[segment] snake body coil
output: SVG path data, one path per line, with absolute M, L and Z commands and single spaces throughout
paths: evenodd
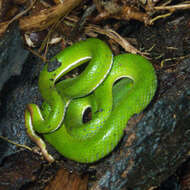
M 40 92 L 45 101 L 41 110 L 35 104 L 29 104 L 25 112 L 25 121 L 28 134 L 41 148 L 45 156 L 47 155 L 43 141 L 38 137 L 34 131 L 42 133 L 46 141 L 55 147 L 58 152 L 70 159 L 83 163 L 87 163 L 94 162 L 102 158 L 114 149 L 121 138 L 126 124 L 132 115 L 140 112 L 148 105 L 154 95 L 157 84 L 156 76 L 153 68 L 149 61 L 140 56 L 131 54 L 123 54 L 114 57 L 113 66 L 112 65 L 112 54 L 107 45 L 98 39 L 87 39 L 89 40 L 77 43 L 63 51 L 55 57 L 62 65 L 54 71 L 49 72 L 46 65 L 40 74 L 39 85 Z M 77 77 L 70 79 L 63 80 L 55 84 L 60 78 L 74 68 L 89 60 L 90 62 L 84 71 Z M 86 109 L 91 109 L 92 119 L 86 123 L 83 122 L 83 116 Z

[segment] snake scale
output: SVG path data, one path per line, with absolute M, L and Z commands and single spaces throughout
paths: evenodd
M 127 123 L 131 116 L 140 112 L 149 104 L 155 93 L 157 85 L 157 78 L 152 64 L 147 60 L 141 56 L 132 54 L 123 54 L 113 57 L 111 50 L 103 41 L 95 38 L 90 38 L 86 40 L 78 42 L 71 46 L 66 48 L 55 56 L 51 61 L 59 63 L 58 67 L 54 70 L 49 69 L 49 64 L 45 65 L 39 76 L 39 89 L 44 101 L 41 108 L 34 104 L 28 104 L 25 111 L 25 123 L 28 135 L 38 144 L 44 155 L 49 161 L 53 161 L 53 157 L 47 153 L 45 142 L 36 133 L 42 134 L 45 140 L 49 143 L 60 153 L 67 158 L 82 163 L 92 163 L 104 157 L 114 149 L 122 137 Z M 62 80 L 60 79 L 73 69 L 87 62 L 89 62 L 83 72 L 75 77 Z M 91 109 L 91 120 L 87 122 L 83 121 L 84 114 L 87 109 Z

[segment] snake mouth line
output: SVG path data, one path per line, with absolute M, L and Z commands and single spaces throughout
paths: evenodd
M 56 82 L 60 77 L 61 79 L 61 77 L 63 74 L 64 73 L 68 70 L 76 65 L 81 62 L 90 60 L 92 57 L 91 56 L 88 56 L 84 57 L 80 59 L 78 59 L 78 60 L 74 62 L 69 65 L 64 69 L 55 77 L 54 82 Z
M 89 64 L 90 60 L 91 59 L 86 60 L 85 62 L 78 66 L 74 68 L 64 75 L 59 77 L 56 81 L 55 84 L 57 84 L 61 81 L 69 79 L 72 79 L 79 76 L 86 68 Z

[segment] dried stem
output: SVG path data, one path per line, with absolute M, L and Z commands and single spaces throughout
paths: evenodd
M 125 39 L 116 32 L 114 30 L 110 29 L 103 29 L 97 26 L 93 25 L 88 25 L 85 29 L 85 33 L 89 33 L 94 32 L 108 36 L 108 37 L 116 42 L 122 46 L 125 50 L 126 51 L 128 52 L 138 54 L 136 53 L 143 54 L 142 52 L 141 52 L 133 46 Z
M 25 31 L 39 31 L 47 28 L 54 23 L 60 18 L 68 14 L 77 6 L 83 1 L 81 0 L 66 0 L 62 3 L 47 9 L 41 11 L 37 14 L 31 16 L 27 16 L 22 18 L 19 20 L 20 28 Z
M 10 24 L 21 17 L 25 14 L 32 8 L 36 1 L 37 0 L 32 0 L 34 1 L 31 0 L 31 2 L 30 6 L 25 10 L 21 12 L 14 17 L 9 21 L 8 21 L 1 23 L 0 24 L 0 36 L 5 32 Z
M 18 147 L 24 148 L 30 151 L 31 151 L 33 150 L 29 147 L 25 145 L 21 144 L 19 144 L 13 141 L 8 139 L 8 138 L 1 136 L 0 135 L 0 139 L 2 139 L 7 142 L 15 145 Z
M 172 5 L 168 6 L 170 5 L 166 6 L 155 6 L 154 9 L 157 10 L 168 10 L 172 12 L 177 10 L 181 10 L 190 9 L 190 1 L 188 1 L 185 3 L 176 5 Z
M 153 24 L 156 20 L 165 18 L 171 15 L 172 15 L 172 13 L 178 10 L 181 10 L 190 9 L 190 1 L 187 1 L 181 4 L 175 5 L 168 5 L 156 6 L 152 8 L 156 11 L 166 11 L 164 10 L 168 11 L 167 13 L 160 15 L 157 16 L 153 18 L 149 21 L 149 24 Z

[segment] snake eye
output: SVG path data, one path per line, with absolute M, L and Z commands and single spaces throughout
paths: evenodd
M 53 72 L 54 71 L 61 66 L 62 63 L 57 60 L 58 59 L 54 59 L 48 62 L 48 67 L 47 68 L 48 72 Z
M 85 123 L 89 122 L 92 118 L 92 112 L 91 107 L 89 107 L 85 109 L 83 113 L 83 118 L 82 119 L 83 123 Z

